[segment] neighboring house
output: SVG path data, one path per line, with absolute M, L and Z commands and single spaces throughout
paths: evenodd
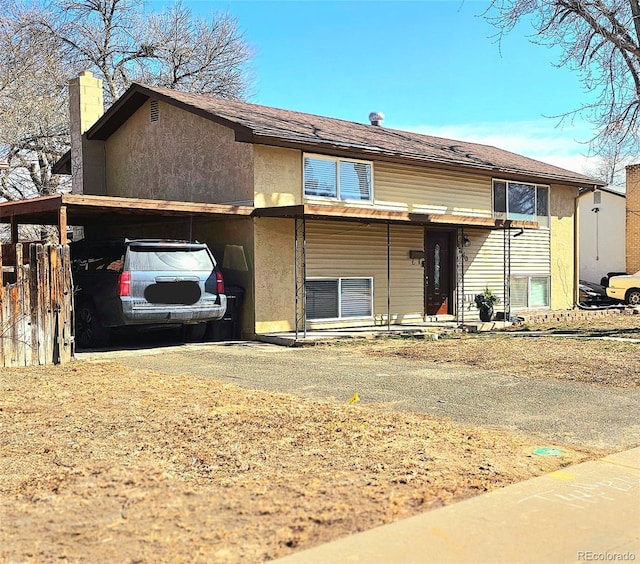
M 640 165 L 631 165 L 626 167 L 626 272 L 632 274 L 640 271 Z
M 577 284 L 575 213 L 579 189 L 598 187 L 600 183 L 582 175 L 489 146 L 439 138 L 268 107 L 134 84 L 83 136 L 80 160 L 84 181 L 73 191 L 99 195 L 253 206 L 252 216 L 131 226 L 128 235 L 171 235 L 206 240 L 225 264 L 225 282 L 246 288 L 242 327 L 246 335 L 311 328 L 415 322 L 442 316 L 478 318 L 472 297 L 487 287 L 499 295 L 507 315 L 527 308 L 566 309 L 574 307 Z M 85 84 L 80 77 L 80 91 L 96 99 L 92 82 Z M 72 156 L 58 163 L 58 170 L 70 173 Z M 104 235 L 86 224 L 86 236 Z
M 579 249 L 580 279 L 598 283 L 609 272 L 625 272 L 626 265 L 625 244 L 625 211 L 626 201 L 625 194 L 614 187 L 608 186 L 596 190 L 590 189 L 582 190 L 579 197 Z

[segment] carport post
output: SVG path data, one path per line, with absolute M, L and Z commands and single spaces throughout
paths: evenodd
M 18 241 L 18 223 L 15 216 L 12 213 L 10 223 L 11 239 L 11 243 L 15 245 Z
M 68 241 L 67 240 L 67 210 L 66 206 L 60 206 L 58 214 L 59 243 L 62 245 L 66 245 Z
M 390 332 L 391 316 L 391 279 L 390 256 L 390 224 L 388 221 L 386 225 L 387 249 L 387 257 L 386 255 L 387 263 L 387 331 Z

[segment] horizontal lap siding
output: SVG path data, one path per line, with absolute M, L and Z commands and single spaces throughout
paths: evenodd
M 422 227 L 396 226 L 392 225 L 390 230 L 391 252 L 391 315 L 398 315 L 401 322 L 404 316 L 422 316 L 424 307 L 424 271 L 419 260 L 412 261 L 409 257 L 409 250 L 423 250 L 424 236 Z M 384 295 L 384 311 L 386 314 L 386 295 Z
M 469 246 L 464 248 L 464 254 L 466 258 L 464 265 L 464 293 L 468 302 L 471 296 L 481 292 L 486 286 L 503 299 L 503 286 L 504 260 L 502 232 L 473 229 L 465 229 L 464 233 L 471 240 Z
M 464 250 L 466 258 L 465 263 L 464 292 L 468 302 L 470 297 L 488 287 L 503 300 L 505 251 L 504 231 L 500 230 L 491 231 L 474 229 L 465 229 L 465 234 L 469 237 L 470 243 Z M 517 231 L 511 230 L 511 276 L 528 275 L 550 275 L 550 231 L 545 229 L 525 230 L 521 236 L 513 237 Z
M 387 315 L 387 234 L 386 225 L 349 222 L 306 221 L 307 278 L 370 277 L 374 278 L 374 315 Z M 409 257 L 409 249 L 422 249 L 422 228 L 416 227 L 392 225 L 390 229 L 391 253 L 391 314 L 401 318 L 409 314 L 421 316 L 423 296 L 422 283 L 423 270 L 419 264 L 411 264 Z
M 511 255 L 511 272 L 512 276 L 523 275 L 550 275 L 551 270 L 550 257 L 550 232 L 547 228 L 537 230 L 525 230 L 523 234 L 515 239 L 512 234 Z
M 485 231 L 478 229 L 465 229 L 465 233 L 469 238 L 469 246 L 464 248 L 465 259 L 464 292 L 467 302 L 472 301 L 472 297 L 487 287 L 500 297 L 504 302 L 504 274 L 505 252 L 504 231 L 500 230 L 490 231 Z M 513 237 L 518 232 L 511 230 L 511 276 L 519 276 L 532 275 L 547 276 L 551 275 L 551 246 L 548 228 L 525 230 L 521 236 Z
M 464 215 L 479 217 L 491 217 L 491 179 L 486 177 L 464 174 L 456 172 L 394 165 L 385 163 L 374 163 L 374 194 L 376 207 L 406 210 L 418 213 L 434 213 Z

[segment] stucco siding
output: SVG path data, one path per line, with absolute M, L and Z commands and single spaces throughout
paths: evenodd
M 254 152 L 255 165 L 254 206 L 259 207 L 283 206 L 301 204 L 303 187 L 302 174 L 302 153 L 297 150 L 259 145 L 254 145 Z
M 294 256 L 295 252 L 294 221 L 287 219 L 255 218 L 254 223 L 255 246 L 254 251 L 255 285 L 254 295 L 255 311 L 255 333 L 263 333 L 295 330 L 295 293 Z
M 105 145 L 106 157 L 106 194 L 112 196 L 133 197 L 217 203 L 253 203 L 253 145 L 235 142 L 232 130 L 196 115 L 163 103 L 158 103 L 158 121 L 150 121 L 150 102 L 147 102 L 108 139 Z
M 555 185 L 551 187 L 550 207 L 551 213 L 550 232 L 551 240 L 550 244 L 551 266 L 551 309 L 569 309 L 574 306 L 576 289 L 575 283 L 578 265 L 574 259 L 576 246 L 575 233 L 575 199 L 578 194 L 577 188 Z
M 227 293 L 237 292 L 237 286 L 243 290 L 243 299 L 240 309 L 240 328 L 242 336 L 246 338 L 252 338 L 255 333 L 254 249 L 253 222 L 251 218 L 233 218 L 226 220 L 204 221 L 197 221 L 194 236 L 199 240 L 207 242 L 218 261 L 223 273 Z M 241 258 L 243 256 L 248 270 L 244 270 Z

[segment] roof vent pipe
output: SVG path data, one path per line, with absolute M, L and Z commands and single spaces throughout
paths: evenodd
M 379 126 L 384 119 L 385 117 L 383 113 L 374 111 L 369 114 L 369 120 L 371 124 L 375 126 Z

